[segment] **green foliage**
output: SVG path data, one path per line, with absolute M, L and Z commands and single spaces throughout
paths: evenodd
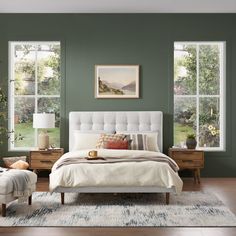
M 200 45 L 199 48 L 199 89 L 200 94 L 204 94 L 213 95 L 219 94 L 219 84 L 220 68 L 219 49 L 218 45 Z M 177 94 L 188 94 L 192 95 L 196 94 L 196 84 L 197 62 L 197 51 L 196 46 L 190 45 L 185 45 L 183 49 L 186 53 L 185 56 L 181 57 L 179 60 L 175 60 L 175 89 L 177 92 Z M 185 68 L 187 73 L 185 77 L 178 77 L 178 73 L 181 66 Z
M 10 131 L 6 128 L 7 126 L 7 97 L 5 93 L 4 92 L 0 86 L 0 144 L 2 144 L 7 141 L 10 137 L 11 133 L 14 133 L 14 131 Z M 24 138 L 20 133 L 16 133 L 15 136 L 14 140 L 11 141 L 13 142 L 17 140 L 20 141 L 24 139 Z
M 7 115 L 6 111 L 7 97 L 1 88 L 0 89 L 0 144 L 2 144 L 5 136 L 7 135 L 6 123 Z
M 216 45 L 201 45 L 199 49 L 199 86 L 200 94 L 215 95 L 219 94 L 219 90 L 220 72 L 219 50 L 219 47 Z
M 40 45 L 16 45 L 15 49 L 18 56 L 18 60 L 15 64 L 15 94 L 20 95 L 35 95 L 35 76 L 37 72 L 38 90 L 38 95 L 60 95 L 60 45 L 51 45 L 42 46 Z M 32 122 L 32 115 L 35 111 L 35 102 L 34 98 L 27 97 L 23 98 L 17 98 L 15 101 L 15 112 L 18 123 L 23 123 Z M 56 114 L 56 126 L 59 126 L 60 112 L 60 98 L 46 98 L 48 97 L 41 98 L 39 97 L 37 101 L 38 107 L 38 112 L 52 112 Z M 35 53 L 37 50 L 38 56 L 37 65 L 37 69 L 36 71 L 35 64 L 35 57 L 32 58 L 32 53 Z M 31 53 L 31 56 L 28 55 Z
M 177 145 L 181 144 L 181 142 L 185 142 L 186 140 L 186 135 L 190 133 L 193 133 L 194 131 L 193 127 L 192 127 L 188 125 L 183 125 L 175 122 L 174 125 L 174 144 Z
M 199 95 L 219 95 L 220 67 L 220 61 L 219 54 L 220 56 L 219 46 L 214 44 L 210 45 L 199 45 Z M 182 55 L 175 60 L 174 86 L 175 94 L 182 95 L 196 95 L 197 57 L 197 47 L 193 45 L 184 45 Z M 219 146 L 219 98 L 200 98 L 199 103 L 200 104 L 199 111 L 199 146 L 215 147 Z M 196 100 L 193 98 L 186 98 L 182 98 L 175 102 L 175 115 L 174 119 L 177 124 L 184 126 L 192 126 L 195 130 L 196 120 Z M 184 75 L 180 73 L 181 67 L 185 68 L 186 74 Z M 209 130 L 211 126 L 215 128 L 215 131 Z M 181 135 L 180 131 L 176 136 Z
M 194 139 L 195 140 L 196 139 L 196 135 L 192 133 L 187 135 L 187 139 Z
M 185 68 L 187 73 L 186 77 L 178 77 L 178 73 L 176 73 L 175 82 L 175 90 L 176 94 L 182 94 L 180 95 L 189 94 L 195 94 L 196 92 L 196 47 L 194 46 L 189 45 L 185 46 L 183 50 L 187 52 L 187 54 L 182 58 L 184 59 L 177 60 L 175 69 L 180 68 L 181 66 Z
M 20 132 L 24 138 L 22 141 L 16 141 L 15 144 L 16 147 L 30 147 L 34 146 L 35 131 L 32 125 L 32 123 L 20 123 L 15 125 L 15 128 L 19 134 Z M 58 128 L 52 128 L 54 129 L 49 129 L 47 130 L 50 140 L 50 144 L 55 144 L 56 148 L 60 146 L 60 129 Z

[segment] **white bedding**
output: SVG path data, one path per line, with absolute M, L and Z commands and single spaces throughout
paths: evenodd
M 137 162 L 105 163 L 107 164 L 90 164 L 86 163 L 63 166 L 56 170 L 57 161 L 52 168 L 52 172 L 50 175 L 50 186 L 49 184 L 50 191 L 54 191 L 59 187 L 68 187 L 72 188 L 87 187 L 158 187 L 173 188 L 176 193 L 180 193 L 182 189 L 183 183 L 178 175 L 167 163 L 151 161 Z M 138 157 L 148 157 L 161 156 L 165 157 L 167 156 L 159 152 L 155 152 L 136 150 L 128 150 L 94 149 L 98 151 L 98 156 L 107 157 L 127 158 Z M 85 157 L 91 149 L 87 150 L 84 150 L 69 152 L 63 155 L 60 159 L 79 157 Z

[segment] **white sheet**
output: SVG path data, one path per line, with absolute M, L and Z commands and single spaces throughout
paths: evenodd
M 177 173 L 166 163 L 151 161 L 147 161 L 143 162 L 134 162 L 97 164 L 75 164 L 62 167 L 58 169 L 55 168 L 56 164 L 53 167 L 50 176 L 50 186 L 49 184 L 50 191 L 54 191 L 58 187 L 68 187 L 72 188 L 87 187 L 130 187 L 128 186 L 137 187 L 157 187 L 174 188 L 176 193 L 180 193 L 182 189 L 183 183 Z M 152 156 L 166 156 L 159 152 L 155 152 L 136 150 L 122 150 L 100 149 L 94 149 L 98 151 L 98 156 L 107 157 L 118 157 L 126 158 Z M 89 150 L 83 150 L 65 153 L 61 158 L 80 157 L 85 157 L 91 149 Z

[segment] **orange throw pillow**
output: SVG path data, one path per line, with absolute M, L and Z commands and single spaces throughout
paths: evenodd
M 128 140 L 125 140 L 121 141 L 108 141 L 106 145 L 106 148 L 109 149 L 129 149 L 129 144 Z
M 16 162 L 11 165 L 10 168 L 15 169 L 21 169 L 25 170 L 29 168 L 29 164 L 27 162 L 20 160 Z

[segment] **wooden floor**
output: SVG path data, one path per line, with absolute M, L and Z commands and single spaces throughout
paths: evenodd
M 0 235 L 3 236 L 40 236 L 44 235 L 51 236 L 102 236 L 106 235 L 109 236 L 126 236 L 130 235 L 141 236 L 170 236 L 171 235 L 178 236 L 236 236 L 236 228 L 232 228 L 228 227 L 224 228 L 216 227 L 218 228 L 201 228 L 165 227 L 161 228 L 147 227 L 119 228 L 98 228 L 76 227 L 49 227 L 45 228 L 41 227 L 12 227 L 10 228 L 0 228 Z M 192 179 L 188 178 L 184 180 L 184 191 L 209 191 L 214 193 L 219 199 L 223 201 L 226 206 L 235 214 L 236 214 L 236 178 L 203 178 L 200 185 L 194 184 Z M 37 191 L 48 191 L 48 178 L 40 178 L 37 187 Z

